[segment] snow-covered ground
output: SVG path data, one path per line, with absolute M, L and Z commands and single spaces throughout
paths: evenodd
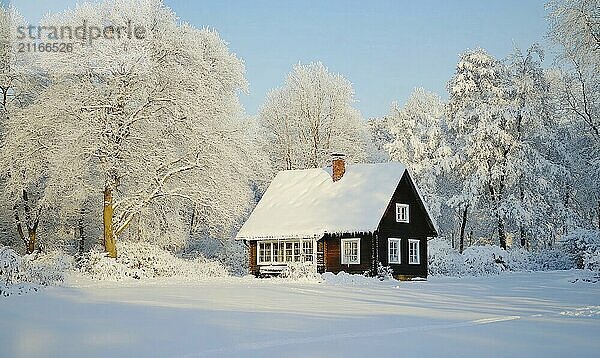
M 573 278 L 581 275 L 580 270 L 530 273 L 509 273 L 498 276 L 474 278 L 431 278 L 426 282 L 401 282 L 329 277 L 325 283 L 293 283 L 285 281 L 229 278 L 199 282 L 146 281 L 142 282 L 98 282 L 72 276 L 65 287 L 52 287 L 38 293 L 0 298 L 0 357 L 86 357 L 129 356 L 192 357 L 210 356 L 361 357 L 369 356 L 404 357 L 452 356 L 465 357 L 598 357 L 600 353 L 600 285 L 582 282 L 570 283 Z

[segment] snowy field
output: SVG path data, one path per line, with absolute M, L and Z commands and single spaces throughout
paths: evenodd
M 195 357 L 211 356 L 362 357 L 368 356 L 405 357 L 451 356 L 460 357 L 598 357 L 600 350 L 600 284 L 570 283 L 573 278 L 582 274 L 578 270 L 534 273 L 513 273 L 481 278 L 431 278 L 426 282 L 398 282 L 356 278 L 354 282 L 331 276 L 323 283 L 297 283 L 247 278 L 232 278 L 199 282 L 152 281 L 119 283 L 89 281 L 80 277 L 71 277 L 65 287 L 52 287 L 38 293 L 0 298 L 0 357 L 92 357 L 121 356 Z

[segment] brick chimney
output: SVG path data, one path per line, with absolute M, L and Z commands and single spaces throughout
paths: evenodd
M 345 155 L 343 154 L 337 153 L 333 153 L 332 156 L 332 176 L 333 182 L 340 180 L 343 176 L 345 172 Z

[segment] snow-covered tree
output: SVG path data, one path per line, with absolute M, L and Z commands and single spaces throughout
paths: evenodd
M 259 111 L 259 118 L 269 140 L 268 149 L 275 169 L 293 169 L 325 166 L 330 160 L 331 151 L 343 152 L 352 163 L 366 160 L 368 136 L 365 124 L 358 110 L 353 107 L 354 99 L 354 92 L 350 83 L 342 75 L 330 73 L 322 63 L 312 63 L 307 65 L 297 64 L 287 77 L 284 86 L 269 93 L 265 103 Z
M 116 257 L 116 237 L 153 241 L 165 247 L 180 247 L 190 239 L 190 232 L 197 230 L 207 235 L 224 236 L 246 211 L 253 198 L 250 181 L 257 177 L 257 155 L 251 152 L 252 139 L 248 134 L 237 92 L 246 88 L 243 63 L 227 47 L 216 31 L 198 30 L 186 24 L 179 24 L 174 14 L 158 0 L 115 0 L 96 4 L 86 3 L 64 13 L 54 15 L 45 21 L 75 26 L 84 22 L 89 26 L 123 26 L 131 23 L 146 30 L 143 37 L 100 38 L 88 43 L 76 44 L 72 53 L 51 55 L 43 62 L 52 82 L 43 99 L 34 103 L 31 110 L 44 111 L 43 118 L 33 117 L 35 125 L 56 138 L 55 147 L 47 161 L 49 168 L 44 195 L 47 201 L 55 203 L 71 215 L 85 215 L 85 207 L 91 202 L 103 202 L 102 222 L 104 228 L 103 243 L 110 256 Z M 32 143 L 36 143 L 43 133 L 28 131 Z
M 39 115 L 30 111 L 28 107 L 45 88 L 46 80 L 35 64 L 35 54 L 16 52 L 15 36 L 16 28 L 23 25 L 24 20 L 14 9 L 0 7 L 0 67 L 0 138 L 2 145 L 0 156 L 0 165 L 3 188 L 2 199 L 12 209 L 15 228 L 20 242 L 24 244 L 25 252 L 30 253 L 36 248 L 38 227 L 44 208 L 44 204 L 41 199 L 43 192 L 46 165 L 45 154 L 35 149 L 41 147 L 40 143 L 33 142 L 23 133 L 37 130 L 31 124 L 29 117 Z
M 480 207 L 489 206 L 496 223 L 496 229 L 501 247 L 506 249 L 506 223 L 509 213 L 512 209 L 512 199 L 507 188 L 517 180 L 516 166 L 519 164 L 511 159 L 511 153 L 518 144 L 514 135 L 516 120 L 506 112 L 508 98 L 505 69 L 503 65 L 484 50 L 477 49 L 462 54 L 454 76 L 447 86 L 450 94 L 449 105 L 449 125 L 457 134 L 464 159 L 461 171 L 464 176 L 463 192 L 454 199 L 463 207 L 473 206 L 479 202 Z
M 394 103 L 389 114 L 384 119 L 394 140 L 385 146 L 391 159 L 403 163 L 409 167 L 422 192 L 431 211 L 438 221 L 441 217 L 442 207 L 448 199 L 444 197 L 447 192 L 442 177 L 448 173 L 454 166 L 453 156 L 447 138 L 444 117 L 445 103 L 436 95 L 419 88 L 414 90 L 407 102 L 402 107 Z
M 559 53 L 557 64 L 561 68 L 554 80 L 552 89 L 558 105 L 557 112 L 563 119 L 574 140 L 572 150 L 575 155 L 572 172 L 582 180 L 576 184 L 580 188 L 578 197 L 573 199 L 579 201 L 580 211 L 585 226 L 595 225 L 600 229 L 600 185 L 597 179 L 600 175 L 600 3 L 596 0 L 559 0 L 548 3 L 550 28 L 549 33 L 550 37 L 558 47 Z
M 570 220 L 569 211 L 563 199 L 565 191 L 565 181 L 571 180 L 565 156 L 565 143 L 571 143 L 560 138 L 563 128 L 556 115 L 556 103 L 552 100 L 548 78 L 541 66 L 544 55 L 543 50 L 535 43 L 525 53 L 517 48 L 509 57 L 506 64 L 507 68 L 509 93 L 508 114 L 516 120 L 514 134 L 517 144 L 509 155 L 520 164 L 516 167 L 517 181 L 512 189 L 515 201 L 512 223 L 522 246 L 536 245 L 553 242 L 557 236 L 564 231 Z

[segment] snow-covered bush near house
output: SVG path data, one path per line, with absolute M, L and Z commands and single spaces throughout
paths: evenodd
M 231 274 L 238 276 L 242 276 L 248 274 L 248 258 L 247 249 L 242 242 L 230 239 L 223 242 L 222 248 L 217 253 L 214 258 L 230 269 Z
M 430 275 L 457 276 L 477 276 L 498 274 L 503 271 L 530 271 L 563 270 L 574 268 L 573 261 L 564 250 L 556 248 L 531 251 L 518 247 L 504 250 L 497 246 L 491 245 L 469 247 L 461 254 L 450 246 L 449 242 L 443 238 L 436 238 L 428 242 L 428 270 Z
M 474 276 L 488 275 L 493 274 L 498 274 L 503 271 L 508 270 L 505 260 L 507 256 L 506 251 L 497 246 L 471 246 L 464 250 L 463 255 L 467 274 Z
M 57 251 L 45 254 L 43 253 L 20 256 L 10 247 L 2 246 L 0 249 L 0 296 L 7 296 L 15 294 L 21 294 L 37 290 L 39 286 L 46 286 L 58 283 L 64 281 L 65 273 L 72 265 L 72 259 L 67 255 L 61 252 Z
M 465 275 L 465 270 L 464 259 L 461 254 L 452 248 L 447 240 L 443 238 L 437 238 L 432 240 L 428 241 L 428 270 L 430 275 L 457 276 Z
M 307 262 L 290 262 L 282 272 L 280 276 L 282 278 L 294 280 L 316 280 L 320 279 L 320 275 L 315 272 L 315 267 L 313 263 Z
M 389 266 L 383 266 L 380 261 L 378 264 L 376 277 L 382 281 L 385 280 L 393 279 L 393 269 Z
M 101 280 L 121 280 L 129 278 L 137 279 L 163 277 L 201 278 L 224 277 L 229 275 L 228 269 L 220 263 L 214 260 L 209 260 L 200 255 L 192 259 L 185 259 L 174 255 L 156 246 L 148 244 L 131 242 L 124 242 L 119 245 L 119 255 L 117 259 L 108 258 L 105 253 L 98 250 L 92 250 L 84 260 L 82 269 L 92 277 Z
M 588 230 L 580 229 L 564 236 L 561 240 L 562 247 L 569 254 L 576 264 L 577 268 L 587 268 L 592 269 L 594 268 L 587 267 L 590 263 L 592 267 L 597 267 L 598 265 L 595 260 L 600 253 L 600 231 L 596 230 Z

